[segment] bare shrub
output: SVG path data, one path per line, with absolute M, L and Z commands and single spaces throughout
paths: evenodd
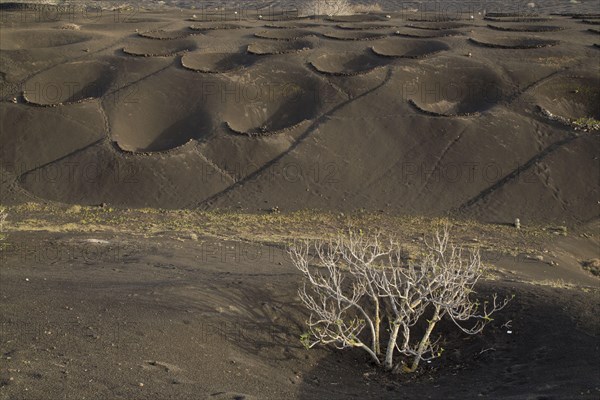
M 351 15 L 355 13 L 352 6 L 348 0 L 312 0 L 302 6 L 299 11 L 299 15 L 304 17 L 309 16 L 336 16 Z
M 383 12 L 383 8 L 382 7 L 379 3 L 373 3 L 371 4 L 358 4 L 352 5 L 353 12 L 358 14 L 363 13 L 379 13 Z
M 305 280 L 299 291 L 300 299 L 309 310 L 308 331 L 300 338 L 307 349 L 319 344 L 331 344 L 338 348 L 356 347 L 365 350 L 374 362 L 389 370 L 401 368 L 405 372 L 415 372 L 421 360 L 429 360 L 441 356 L 441 350 L 431 338 L 437 323 L 446 317 L 467 334 L 479 334 L 490 320 L 491 315 L 505 306 L 510 299 L 499 301 L 495 294 L 490 302 L 481 302 L 473 298 L 475 285 L 481 276 L 483 268 L 479 251 L 464 252 L 460 247 L 450 244 L 449 228 L 445 227 L 434 235 L 431 241 L 425 243 L 425 252 L 418 262 L 406 262 L 401 245 L 396 240 L 383 243 L 379 235 L 370 236 L 356 230 L 327 241 L 298 241 L 288 250 L 294 265 L 304 274 Z M 410 360 L 408 364 L 404 362 L 394 363 L 394 355 L 396 351 Z M 388 337 L 382 338 L 381 326 L 387 323 Z M 424 325 L 425 331 L 415 329 L 416 325 Z M 385 342 L 385 354 L 381 351 Z

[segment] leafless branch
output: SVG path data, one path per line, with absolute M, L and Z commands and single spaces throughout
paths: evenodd
M 394 369 L 394 353 L 397 352 L 412 359 L 410 366 L 401 363 L 405 372 L 415 371 L 422 360 L 430 360 L 439 356 L 443 350 L 430 337 L 441 318 L 447 317 L 466 334 L 478 334 L 492 320 L 491 315 L 505 307 L 510 299 L 498 300 L 497 295 L 482 303 L 474 297 L 474 287 L 481 276 L 483 266 L 478 250 L 464 253 L 461 247 L 450 244 L 449 226 L 445 227 L 434 234 L 431 240 L 425 242 L 426 255 L 416 263 L 403 263 L 403 249 L 397 241 L 383 242 L 379 235 L 368 235 L 360 231 L 352 231 L 328 241 L 298 241 L 288 250 L 294 264 L 307 279 L 299 291 L 300 298 L 311 314 L 307 323 L 309 332 L 301 337 L 307 348 L 320 344 L 331 344 L 337 348 L 358 347 L 366 351 L 377 364 L 383 364 L 386 369 Z M 385 354 L 382 358 L 380 330 L 385 321 L 389 330 Z M 415 337 L 414 326 L 425 320 L 425 331 Z M 463 325 L 474 320 L 470 327 Z

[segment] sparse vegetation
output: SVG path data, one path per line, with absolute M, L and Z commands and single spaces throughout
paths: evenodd
M 8 215 L 8 214 L 5 207 L 0 205 L 0 240 L 4 240 L 5 239 L 4 230 L 4 223 Z
M 293 263 L 307 278 L 299 291 L 301 300 L 311 313 L 307 322 L 309 331 L 300 338 L 306 347 L 331 344 L 338 348 L 360 348 L 367 352 L 375 363 L 389 370 L 416 371 L 421 361 L 439 357 L 443 351 L 431 337 L 440 319 L 447 318 L 466 334 L 479 334 L 496 311 L 505 307 L 510 299 L 498 300 L 495 294 L 491 301 L 481 302 L 473 297 L 475 285 L 483 273 L 483 267 L 479 251 L 471 251 L 465 258 L 462 248 L 450 243 L 449 227 L 445 226 L 442 230 L 438 230 L 430 242 L 426 241 L 424 255 L 413 262 L 407 260 L 405 249 L 395 240 L 384 244 L 378 235 L 371 236 L 361 231 L 353 231 L 326 241 L 298 241 L 288 250 Z M 408 362 L 394 363 L 395 351 L 405 356 Z M 387 337 L 382 334 L 382 325 L 387 323 Z
M 193 232 L 206 236 L 284 246 L 297 239 L 327 240 L 335 237 L 349 226 L 361 227 L 366 230 L 377 228 L 386 239 L 402 231 L 404 247 L 414 255 L 422 248 L 422 236 L 441 224 L 448 223 L 453 225 L 453 232 L 456 240 L 469 246 L 479 248 L 485 257 L 497 257 L 495 253 L 517 258 L 522 254 L 539 254 L 545 242 L 556 236 L 550 228 L 529 223 L 518 231 L 510 224 L 485 224 L 474 221 L 443 218 L 429 218 L 417 216 L 399 216 L 372 212 L 356 211 L 347 213 L 304 210 L 291 212 L 277 208 L 277 213 L 271 208 L 262 212 L 252 212 L 217 210 L 206 211 L 196 210 L 167 210 L 155 208 L 123 209 L 94 206 L 61 206 L 37 203 L 25 203 L 6 208 L 11 217 L 10 223 L 5 223 L 5 231 L 38 231 L 43 230 L 55 232 L 78 231 L 82 232 L 99 231 L 149 235 L 167 232 L 187 234 Z M 598 235 L 591 233 L 591 237 L 597 239 Z
M 593 131 L 600 130 L 600 121 L 597 120 L 591 117 L 582 117 L 571 122 L 573 126 L 577 129 L 584 131 Z
M 569 119 L 559 115 L 556 115 L 540 106 L 537 106 L 542 114 L 543 115 L 550 120 L 559 122 L 572 128 L 577 131 L 581 131 L 585 132 L 596 131 L 600 130 L 600 121 L 597 120 L 591 117 L 583 117 L 576 119 Z
M 563 279 L 558 279 L 550 280 L 546 279 L 546 280 L 533 281 L 529 282 L 534 285 L 551 287 L 557 289 L 584 289 L 581 287 L 577 287 L 577 286 L 564 281 Z

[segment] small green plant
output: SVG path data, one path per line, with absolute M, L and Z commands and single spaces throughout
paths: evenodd
M 591 117 L 582 117 L 580 118 L 572 121 L 572 125 L 577 128 L 581 130 L 588 131 L 593 131 L 600 130 L 600 121 L 595 119 Z

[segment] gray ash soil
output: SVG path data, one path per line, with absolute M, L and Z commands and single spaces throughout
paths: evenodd
M 599 129 L 575 129 L 577 123 L 596 118 L 599 105 L 597 40 L 578 17 L 550 14 L 537 32 L 532 21 L 515 22 L 513 14 L 497 15 L 493 30 L 485 19 L 442 21 L 398 15 L 371 14 L 348 17 L 276 21 L 249 19 L 214 21 L 187 11 L 143 11 L 124 21 L 105 14 L 97 18 L 44 21 L 22 19 L 18 11 L 6 11 L 2 26 L 2 98 L 0 136 L 3 177 L 1 201 L 13 204 L 33 199 L 90 205 L 105 203 L 119 207 L 238 209 L 254 212 L 276 207 L 287 212 L 304 208 L 347 211 L 362 209 L 412 215 L 458 215 L 490 222 L 511 222 L 516 216 L 528 221 L 581 224 L 597 216 Z

